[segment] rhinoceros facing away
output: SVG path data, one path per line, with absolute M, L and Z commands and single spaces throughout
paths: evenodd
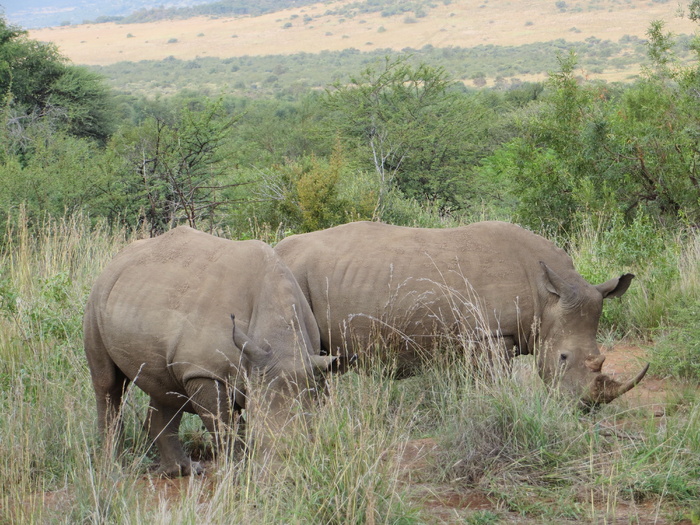
M 548 240 L 512 224 L 494 221 L 447 229 L 408 228 L 370 222 L 356 222 L 321 231 L 287 237 L 274 248 L 292 271 L 309 301 L 319 326 L 322 346 L 333 353 L 349 345 L 360 354 L 372 347 L 372 338 L 379 335 L 385 353 L 390 346 L 400 376 L 412 375 L 416 365 L 434 350 L 435 334 L 467 333 L 477 347 L 494 338 L 499 340 L 505 357 L 536 352 L 540 376 L 548 383 L 556 382 L 587 405 L 609 402 L 637 384 L 646 372 L 646 367 L 633 379 L 621 385 L 601 372 L 603 361 L 596 342 L 596 334 L 604 298 L 620 297 L 629 286 L 634 275 L 626 274 L 596 286 L 590 285 L 575 271 L 571 258 Z
M 216 433 L 220 422 L 228 424 L 246 407 L 247 395 L 246 387 L 252 379 L 266 387 L 265 402 L 269 410 L 260 437 L 261 447 L 265 448 L 288 420 L 295 402 L 304 410 L 313 400 L 318 385 L 331 364 L 332 358 L 320 356 L 318 329 L 308 304 L 289 270 L 269 246 L 259 241 L 228 241 L 185 227 L 179 227 L 157 238 L 135 242 L 120 252 L 97 279 L 88 300 L 84 318 L 85 350 L 96 395 L 99 429 L 104 434 L 114 425 L 119 428 L 119 411 L 125 387 L 132 381 L 150 396 L 150 436 L 156 443 L 161 457 L 160 472 L 171 476 L 201 471 L 201 467 L 186 456 L 177 435 L 182 411 L 199 414 L 209 432 Z M 248 406 L 250 418 L 263 417 Z

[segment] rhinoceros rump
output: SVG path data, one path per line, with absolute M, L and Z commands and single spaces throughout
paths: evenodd
M 262 429 L 257 441 L 264 451 L 287 422 L 296 403 L 304 413 L 318 390 L 317 385 L 331 365 L 333 358 L 320 356 L 318 328 L 308 304 L 289 270 L 269 246 L 259 241 L 228 241 L 185 227 L 179 227 L 157 238 L 135 242 L 120 252 L 97 279 L 87 303 L 84 320 L 85 348 L 97 401 L 98 425 L 103 436 L 111 428 L 120 426 L 119 412 L 124 389 L 132 381 L 150 396 L 150 435 L 157 445 L 161 459 L 160 472 L 169 476 L 201 472 L 201 467 L 186 456 L 177 435 L 182 412 L 198 413 L 208 430 L 216 435 L 220 423 L 231 425 L 243 409 L 247 408 L 251 420 L 264 417 L 250 406 L 246 407 L 251 381 L 264 387 L 266 407 L 265 424 L 256 425 Z
M 595 340 L 604 298 L 620 297 L 627 289 L 634 275 L 626 274 L 596 286 L 590 285 L 575 271 L 571 258 L 551 242 L 520 227 L 504 222 L 484 222 L 451 229 L 408 228 L 370 222 L 356 222 L 321 231 L 287 237 L 274 248 L 291 269 L 307 298 L 319 325 L 322 346 L 332 353 L 349 345 L 360 354 L 368 352 L 375 334 L 385 343 L 393 338 L 395 344 L 385 345 L 383 352 L 391 351 L 397 363 L 399 375 L 412 375 L 419 363 L 435 349 L 435 335 L 453 333 L 466 327 L 477 344 L 497 338 L 507 360 L 514 355 L 536 352 L 540 376 L 549 384 L 556 383 L 588 405 L 609 402 L 635 386 L 646 373 L 646 367 L 634 379 L 622 384 L 601 373 L 603 358 Z

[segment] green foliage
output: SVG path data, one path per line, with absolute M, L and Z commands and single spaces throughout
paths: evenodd
M 700 301 L 700 238 L 696 231 L 682 232 L 678 238 L 681 244 L 678 257 L 678 270 L 681 278 L 673 287 L 671 292 L 675 300 L 663 313 L 663 318 L 655 335 L 657 343 L 651 355 L 655 366 L 660 373 L 695 381 L 700 380 L 700 370 L 697 365 L 700 361 L 700 334 L 696 320 Z
M 82 209 L 94 198 L 94 168 L 103 157 L 102 151 L 91 141 L 80 139 L 63 132 L 52 130 L 47 121 L 40 121 L 23 129 L 21 136 L 12 136 L 12 142 L 6 142 L 9 151 L 3 156 L 0 149 L 0 206 L 8 213 L 17 214 L 19 205 L 24 205 L 31 222 L 35 224 L 40 222 L 46 214 L 57 216 Z M 12 153 L 18 149 L 23 152 L 20 156 Z
M 47 339 L 51 339 L 58 343 L 64 343 L 81 335 L 82 324 L 74 309 L 76 305 L 72 303 L 72 283 L 69 276 L 63 272 L 41 279 L 40 286 L 36 297 L 27 298 L 22 295 L 7 278 L 0 280 L 0 312 L 5 318 L 13 320 L 19 326 L 23 326 L 22 335 L 26 344 L 35 345 Z
M 680 218 L 695 224 L 700 218 L 700 183 L 695 160 L 700 150 L 700 121 L 698 117 L 698 100 L 694 93 L 694 80 L 698 66 L 674 71 L 669 69 L 668 60 L 659 58 L 650 74 L 632 89 L 625 93 L 618 116 L 619 120 L 614 121 L 615 129 L 611 130 L 617 140 L 613 141 L 609 149 L 614 152 L 613 158 L 630 182 L 632 194 L 626 198 L 628 208 L 645 205 L 654 209 L 662 216 L 670 218 Z M 652 39 L 650 43 L 651 48 L 665 45 Z
M 104 143 L 114 130 L 115 120 L 112 101 L 110 100 L 111 94 L 101 76 L 83 67 L 69 67 L 53 85 L 50 102 L 56 106 L 65 109 L 65 120 L 67 127 L 67 132 L 75 136 L 95 139 Z
M 340 180 L 342 165 L 341 151 L 337 148 L 333 154 L 327 167 L 323 168 L 315 158 L 311 159 L 312 166 L 308 172 L 302 174 L 297 182 L 296 187 L 301 212 L 303 220 L 301 227 L 303 231 L 312 231 L 326 228 L 343 222 L 344 211 L 349 207 L 349 203 L 343 202 L 338 198 L 338 184 Z
M 0 105 L 7 111 L 2 124 L 12 128 L 15 134 L 21 134 L 26 127 L 39 120 L 49 121 L 52 126 L 60 126 L 73 135 L 105 141 L 113 129 L 114 123 L 109 98 L 109 93 L 101 77 L 83 68 L 68 65 L 54 45 L 39 42 L 26 38 L 26 32 L 7 25 L 4 19 L 0 17 Z
M 24 30 L 7 24 L 4 18 L 0 18 L 0 92 L 3 96 L 3 103 L 11 102 L 29 108 L 38 107 L 42 108 L 46 105 L 52 84 L 63 74 L 65 67 L 65 60 L 58 52 L 56 46 L 28 39 Z
M 620 300 L 606 301 L 601 322 L 601 331 L 621 337 L 629 334 L 650 338 L 663 321 L 666 311 L 682 297 L 679 292 L 680 284 L 685 277 L 679 269 L 679 243 L 675 232 L 665 229 L 652 218 L 640 213 L 628 224 L 620 213 L 612 215 L 600 215 L 582 219 L 579 226 L 568 236 L 567 250 L 573 257 L 576 268 L 589 282 L 597 284 L 627 272 L 633 273 L 636 277 L 629 290 Z
M 268 210 L 258 206 L 256 217 L 265 221 L 280 225 L 282 230 L 302 231 L 307 232 L 325 228 L 351 221 L 371 219 L 376 208 L 378 191 L 375 182 L 366 180 L 361 174 L 354 174 L 345 159 L 339 142 L 327 162 L 314 156 L 303 157 L 294 162 L 288 162 L 264 173 L 260 181 L 260 193 L 270 205 Z
M 671 68 L 667 54 L 671 45 L 658 24 L 650 31 L 650 54 L 653 64 L 646 77 L 626 89 L 595 83 L 583 83 L 575 75 L 576 59 L 573 53 L 560 59 L 560 70 L 550 76 L 549 89 L 537 111 L 526 115 L 521 125 L 520 137 L 504 146 L 496 158 L 507 179 L 507 188 L 516 201 L 516 217 L 533 228 L 570 230 L 577 220 L 591 213 L 621 212 L 630 222 L 638 210 L 664 221 L 681 221 L 697 224 L 700 219 L 700 184 L 695 160 L 700 150 L 698 98 L 693 94 L 696 66 L 678 69 Z
M 700 311 L 700 297 L 683 298 L 668 311 L 660 328 L 655 347 L 651 354 L 656 373 L 665 376 L 671 376 L 696 382 L 700 380 L 700 327 L 697 322 Z
M 700 376 L 698 365 L 700 354 L 700 334 L 695 321 L 700 303 L 700 238 L 695 230 L 670 230 L 662 227 L 647 216 L 640 214 L 630 223 L 626 223 L 620 215 L 606 218 L 587 219 L 569 239 L 568 250 L 574 260 L 576 268 L 589 282 L 599 283 L 627 271 L 636 275 L 628 292 L 620 300 L 606 301 L 601 322 L 601 333 L 620 337 L 631 335 L 655 342 L 649 354 L 655 374 L 696 381 Z
M 261 167 L 298 159 L 313 154 L 318 157 L 329 158 L 334 147 L 335 137 L 323 130 L 321 122 L 324 117 L 318 95 L 312 92 L 303 94 L 294 100 L 256 100 L 242 99 L 224 100 L 228 112 L 236 112 L 241 115 L 236 127 L 237 131 L 234 138 L 237 161 L 243 165 L 251 165 Z
M 56 216 L 82 208 L 94 196 L 91 170 L 85 167 L 96 165 L 103 154 L 99 148 L 113 130 L 115 121 L 109 91 L 98 75 L 85 69 L 67 65 L 54 46 L 40 43 L 26 38 L 26 33 L 10 26 L 0 19 L 0 132 L 0 204 L 7 213 L 16 213 L 19 205 L 23 204 L 32 222 L 39 222 L 46 213 Z
M 222 146 L 227 141 L 234 122 L 233 118 L 223 113 L 220 103 L 207 101 L 203 108 L 193 109 L 184 107 L 172 113 L 153 107 L 153 113 L 141 124 L 133 128 L 124 127 L 109 146 L 115 162 L 101 180 L 105 203 L 117 214 L 133 217 L 138 213 L 154 235 L 185 221 L 192 227 L 206 228 L 218 224 L 229 203 L 222 196 L 225 186 L 222 182 L 222 175 L 227 168 L 227 156 Z
M 404 59 L 393 60 L 387 59 L 380 68 L 369 67 L 347 84 L 336 83 L 333 90 L 329 91 L 325 102 L 334 117 L 328 124 L 334 132 L 340 133 L 348 148 L 356 148 L 365 169 L 374 169 L 381 181 L 380 208 L 384 205 L 384 197 L 391 188 L 398 188 L 404 196 L 434 203 L 443 209 L 455 209 L 460 207 L 459 196 L 465 193 L 465 168 L 473 158 L 476 149 L 473 137 L 485 126 L 487 111 L 450 88 L 454 85 L 443 70 L 422 64 L 415 68 Z

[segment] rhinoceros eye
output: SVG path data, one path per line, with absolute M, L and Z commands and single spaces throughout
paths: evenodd
M 560 354 L 559 361 L 561 365 L 565 365 L 566 364 L 569 357 L 569 354 L 565 352 L 564 352 Z

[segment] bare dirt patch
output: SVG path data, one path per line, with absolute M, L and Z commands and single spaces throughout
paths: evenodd
M 647 361 L 646 350 L 638 346 L 630 345 L 617 345 L 614 347 L 601 349 L 606 358 L 601 371 L 620 381 L 633 377 L 644 365 Z M 659 417 L 664 415 L 667 398 L 667 391 L 669 387 L 669 381 L 652 377 L 645 377 L 641 383 L 624 395 L 624 401 L 632 408 L 646 408 L 653 411 L 654 415 Z
M 668 29 L 676 33 L 693 33 L 696 24 L 677 16 L 678 5 L 674 2 L 617 2 L 606 0 L 595 2 L 567 2 L 571 8 L 563 11 L 557 8 L 553 0 L 492 0 L 485 2 L 473 0 L 455 0 L 447 5 L 440 3 L 424 17 L 416 18 L 408 14 L 384 17 L 379 13 L 363 14 L 350 18 L 327 13 L 354 0 L 345 0 L 334 4 L 319 4 L 253 17 L 223 18 L 198 18 L 142 24 L 92 24 L 31 30 L 30 38 L 57 43 L 61 52 L 77 64 L 106 65 L 122 61 L 160 60 L 172 55 L 177 58 L 253 56 L 281 54 L 314 53 L 352 48 L 361 50 L 419 48 L 428 45 L 436 47 L 492 45 L 513 46 L 552 40 L 582 41 L 594 37 L 616 41 L 624 35 L 633 35 L 643 38 L 651 20 L 666 20 Z

